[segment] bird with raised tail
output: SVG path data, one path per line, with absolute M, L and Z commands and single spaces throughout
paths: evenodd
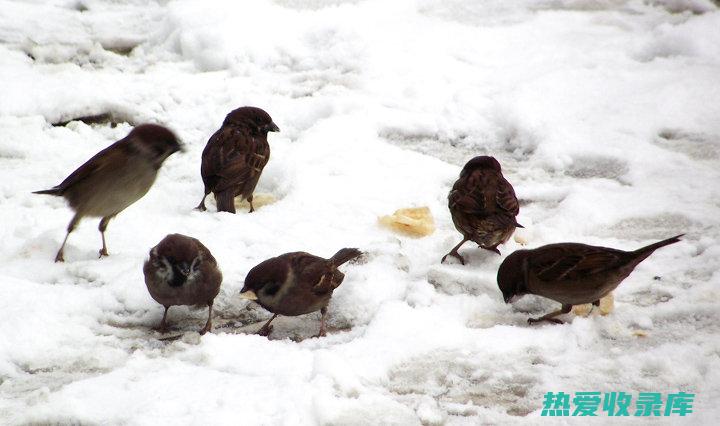
M 208 306 L 208 316 L 206 324 L 199 332 L 204 334 L 212 329 L 212 311 L 214 299 L 218 294 L 222 280 L 222 276 L 215 259 L 207 248 L 197 239 L 179 234 L 169 234 L 151 249 L 149 258 L 144 264 L 143 270 L 146 284 L 151 297 L 166 308 L 158 329 L 162 332 L 167 331 L 166 317 L 170 306 L 181 305 L 195 305 Z
M 515 219 L 519 212 L 519 204 L 512 186 L 502 175 L 500 163 L 494 158 L 489 156 L 479 156 L 470 160 L 463 168 L 458 179 L 453 186 L 448 196 L 448 205 L 455 228 L 463 235 L 463 239 L 442 258 L 441 263 L 450 255 L 456 258 L 464 265 L 466 260 L 458 253 L 459 248 L 467 241 L 472 241 L 482 248 L 500 254 L 497 246 L 504 243 L 510 238 L 517 227 L 522 227 Z
M 326 336 L 325 322 L 328 304 L 335 289 L 343 282 L 344 274 L 336 268 L 341 265 L 362 255 L 361 251 L 355 248 L 343 248 L 328 260 L 305 252 L 296 252 L 288 253 L 263 261 L 248 272 L 241 294 L 243 298 L 255 301 L 274 315 L 257 332 L 261 335 L 268 336 L 272 330 L 271 322 L 279 315 L 296 316 L 314 312 L 319 310 L 321 314 L 321 324 L 317 337 Z
M 615 289 L 637 266 L 657 249 L 680 241 L 681 234 L 632 251 L 624 251 L 611 248 L 574 243 L 562 243 L 552 244 L 529 250 L 519 250 L 512 253 L 502 262 L 497 275 L 497 281 L 505 302 L 510 303 L 520 296 L 527 294 L 539 295 L 556 301 L 562 304 L 561 309 L 538 318 L 527 319 L 529 323 L 544 321 L 563 323 L 556 316 L 571 312 L 572 306 L 591 303 L 599 307 L 600 299 Z
M 64 262 L 64 248 L 70 234 L 84 216 L 102 217 L 99 226 L 103 245 L 99 253 L 100 257 L 108 255 L 105 239 L 105 231 L 110 220 L 126 208 L 144 196 L 152 186 L 163 162 L 173 153 L 183 150 L 174 133 L 163 126 L 152 124 L 144 124 L 136 127 L 125 137 L 99 152 L 72 173 L 60 184 L 50 189 L 33 192 L 37 194 L 46 194 L 64 197 L 76 213 L 68 225 L 66 235 L 55 257 L 55 262 Z
M 250 212 L 254 212 L 253 194 L 262 172 L 270 157 L 270 148 L 267 138 L 268 132 L 279 132 L 278 127 L 267 112 L 259 108 L 246 106 L 231 111 L 226 117 L 221 127 L 210 138 L 202 153 L 201 174 L 204 185 L 204 195 L 196 209 L 206 211 L 205 199 L 212 191 L 214 195 L 218 211 L 236 213 L 234 200 L 237 195 L 249 201 Z

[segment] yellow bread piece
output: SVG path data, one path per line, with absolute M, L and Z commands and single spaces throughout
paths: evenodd
M 272 204 L 277 201 L 275 197 L 271 194 L 263 193 L 253 194 L 253 205 L 256 210 L 266 205 Z M 237 196 L 234 203 L 237 210 L 249 209 L 250 206 L 248 201 Z
M 614 298 L 612 293 L 611 293 L 600 299 L 599 313 L 604 316 L 611 313 L 614 307 Z M 581 305 L 577 305 L 573 306 L 572 313 L 578 316 L 588 316 L 593 308 L 593 304 L 585 304 Z
M 378 219 L 380 223 L 396 232 L 417 237 L 422 237 L 433 233 L 435 229 L 433 217 L 428 207 L 420 207 L 416 208 L 406 208 L 395 211 L 392 215 L 383 216 Z
M 526 246 L 528 242 L 526 238 L 524 236 L 520 235 L 517 233 L 515 233 L 513 237 L 514 241 L 522 246 Z

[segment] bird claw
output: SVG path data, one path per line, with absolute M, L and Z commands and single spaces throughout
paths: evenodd
M 269 336 L 273 329 L 273 326 L 271 325 L 267 325 L 269 326 L 263 326 L 257 333 L 258 335 L 267 337 L 268 336 Z
M 462 265 L 465 265 L 465 261 L 463 257 L 458 253 L 454 253 L 452 252 L 447 254 L 441 259 L 441 263 L 444 263 L 447 257 L 450 256 L 454 257 L 459 260 Z
M 161 325 L 159 326 L 153 328 L 153 329 L 161 334 L 165 334 L 169 332 L 169 327 L 168 327 L 165 325 Z
M 105 257 L 109 256 L 109 255 L 106 248 L 101 248 L 103 249 L 99 250 L 99 258 Z
M 211 331 L 212 326 L 206 326 L 199 330 L 199 334 L 202 335 L 203 335 L 210 331 Z
M 527 319 L 528 324 L 532 324 L 540 322 L 547 321 L 556 324 L 564 324 L 564 321 L 554 318 L 528 318 L 528 321 Z
M 56 256 L 55 261 L 55 263 L 62 262 L 64 262 L 64 257 L 62 253 L 58 253 Z
M 195 210 L 203 212 L 207 210 L 206 206 L 203 204 L 201 204 L 194 208 L 194 210 Z

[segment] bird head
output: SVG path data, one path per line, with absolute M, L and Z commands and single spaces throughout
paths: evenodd
M 183 148 L 176 136 L 173 132 L 164 126 L 153 124 L 142 124 L 134 128 L 127 137 L 135 143 L 137 148 L 151 158 L 153 163 L 158 167 L 172 154 L 179 151 L 183 151 Z
M 472 159 L 466 163 L 462 170 L 460 175 L 463 176 L 467 175 L 475 170 L 481 169 L 487 169 L 492 170 L 497 172 L 501 172 L 501 168 L 500 164 L 494 157 L 490 156 L 477 156 Z
M 527 250 L 518 250 L 507 257 L 500 266 L 497 276 L 498 287 L 502 293 L 505 303 L 512 303 L 521 296 L 528 293 L 526 286 L 527 266 L 527 260 L 526 258 Z
M 273 121 L 270 115 L 262 109 L 256 107 L 244 106 L 234 110 L 227 115 L 223 125 L 227 125 L 232 124 L 244 126 L 248 128 L 254 133 L 266 136 L 268 132 L 279 132 L 279 128 Z
M 186 281 L 194 279 L 200 271 L 200 266 L 203 259 L 202 251 L 198 250 L 194 240 L 192 238 L 179 234 L 172 234 L 167 236 L 155 247 L 150 251 L 151 259 L 157 268 L 156 274 L 160 277 L 165 279 L 171 287 L 178 287 L 183 285 Z

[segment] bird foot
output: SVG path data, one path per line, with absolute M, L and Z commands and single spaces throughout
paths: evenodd
M 464 259 L 459 253 L 455 252 L 451 252 L 447 254 L 441 259 L 441 263 L 444 263 L 447 257 L 450 256 L 454 257 L 459 260 L 462 265 L 465 265 L 465 261 Z
M 271 325 L 267 325 L 269 326 L 263 326 L 257 333 L 258 335 L 268 337 L 272 331 L 273 330 L 273 326 Z
M 158 332 L 162 334 L 165 334 L 169 332 L 169 327 L 168 329 L 167 325 L 162 324 L 158 326 L 153 328 L 153 330 Z
M 527 320 L 528 324 L 532 324 L 545 321 L 550 322 L 556 324 L 564 324 L 564 321 L 554 318 L 530 318 Z
M 103 249 L 99 250 L 99 258 L 105 257 L 109 256 L 109 255 L 106 248 L 101 248 Z
M 58 252 L 54 261 L 56 263 L 60 262 L 64 262 L 64 256 L 62 252 Z
M 316 335 L 312 337 L 318 338 L 322 337 L 326 337 L 326 331 L 323 329 L 321 329 L 317 335 Z
M 199 334 L 202 335 L 206 334 L 207 332 L 211 331 L 212 327 L 211 325 L 206 325 L 201 329 L 199 330 Z
M 203 212 L 207 210 L 206 206 L 205 206 L 203 202 L 193 209 L 195 210 Z

